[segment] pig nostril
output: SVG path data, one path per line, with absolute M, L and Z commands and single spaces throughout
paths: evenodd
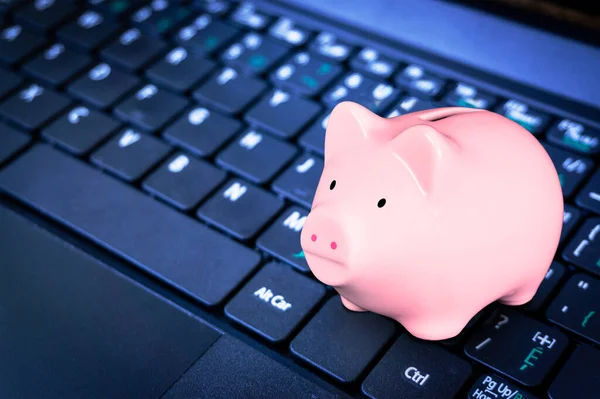
M 331 248 L 335 250 L 337 247 L 337 246 L 336 242 L 331 242 L 330 247 L 331 245 Z
M 313 242 L 317 240 L 317 237 L 314 233 L 311 237 L 311 239 Z

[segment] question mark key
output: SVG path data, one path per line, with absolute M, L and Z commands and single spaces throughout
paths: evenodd
M 525 386 L 537 386 L 543 381 L 563 353 L 569 342 L 568 337 L 556 328 L 550 327 L 525 315 L 516 312 L 510 308 L 500 307 L 497 311 L 493 312 L 491 316 L 475 330 L 465 346 L 465 353 L 473 360 L 494 369 L 499 373 L 517 381 Z

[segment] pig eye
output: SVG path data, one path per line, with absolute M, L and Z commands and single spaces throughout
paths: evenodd
M 336 180 L 333 180 L 330 184 L 330 190 L 333 190 L 336 185 Z
M 379 200 L 377 204 L 378 207 L 381 208 L 386 204 L 386 200 L 387 199 L 383 198 Z

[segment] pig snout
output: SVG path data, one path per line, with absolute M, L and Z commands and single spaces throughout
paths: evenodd
M 308 216 L 302 231 L 302 246 L 305 252 L 340 263 L 345 264 L 347 252 L 346 240 L 344 236 L 343 230 L 339 223 L 319 212 L 319 214 L 313 214 Z

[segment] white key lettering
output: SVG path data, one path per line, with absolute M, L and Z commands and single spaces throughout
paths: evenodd
M 423 386 L 429 378 L 431 376 L 428 374 L 422 374 L 416 367 L 412 366 L 406 369 L 404 373 L 404 376 L 415 383 L 420 386 Z
M 306 173 L 315 163 L 315 161 L 313 157 L 309 158 L 304 162 L 296 167 L 296 171 L 299 173 Z
M 176 66 L 186 59 L 188 55 L 187 50 L 181 47 L 178 47 L 168 53 L 166 57 L 166 61 L 170 64 Z
M 73 124 L 77 124 L 79 123 L 81 118 L 83 117 L 84 118 L 89 116 L 89 109 L 85 107 L 81 106 L 82 107 L 77 107 L 70 111 L 68 115 L 68 119 L 69 123 Z
M 204 108 L 196 108 L 189 113 L 188 118 L 188 122 L 191 124 L 196 126 L 202 124 L 210 115 L 210 113 L 208 109 Z
M 43 94 L 44 90 L 42 87 L 36 84 L 32 84 L 27 88 L 20 92 L 20 99 L 24 100 L 25 102 L 30 103 L 36 98 Z
M 121 148 L 125 148 L 137 142 L 141 139 L 141 134 L 130 129 L 128 129 L 121 137 L 119 140 L 119 147 Z
M 296 211 L 295 211 L 291 214 L 284 220 L 283 225 L 288 228 L 297 232 L 301 231 L 305 222 L 306 218 L 306 216 L 302 216 L 302 218 L 300 213 Z
M 246 135 L 245 134 L 239 142 L 240 146 L 249 149 L 247 150 L 251 150 L 262 141 L 263 136 L 261 134 L 254 131 L 249 131 Z
M 224 197 L 229 199 L 231 202 L 235 202 L 245 194 L 247 190 L 247 187 L 237 182 L 235 182 L 223 193 Z
M 94 81 L 99 81 L 103 80 L 109 76 L 111 72 L 111 67 L 107 64 L 103 63 L 98 65 L 89 72 L 89 78 Z
M 57 58 L 60 55 L 64 53 L 65 49 L 64 45 L 60 44 L 56 43 L 58 44 L 55 44 L 49 48 L 44 52 L 44 58 L 47 60 L 53 60 Z
M 184 155 L 179 155 L 179 156 L 169 163 L 168 168 L 169 171 L 173 173 L 177 173 L 181 172 L 184 168 L 188 166 L 190 161 L 188 157 Z

